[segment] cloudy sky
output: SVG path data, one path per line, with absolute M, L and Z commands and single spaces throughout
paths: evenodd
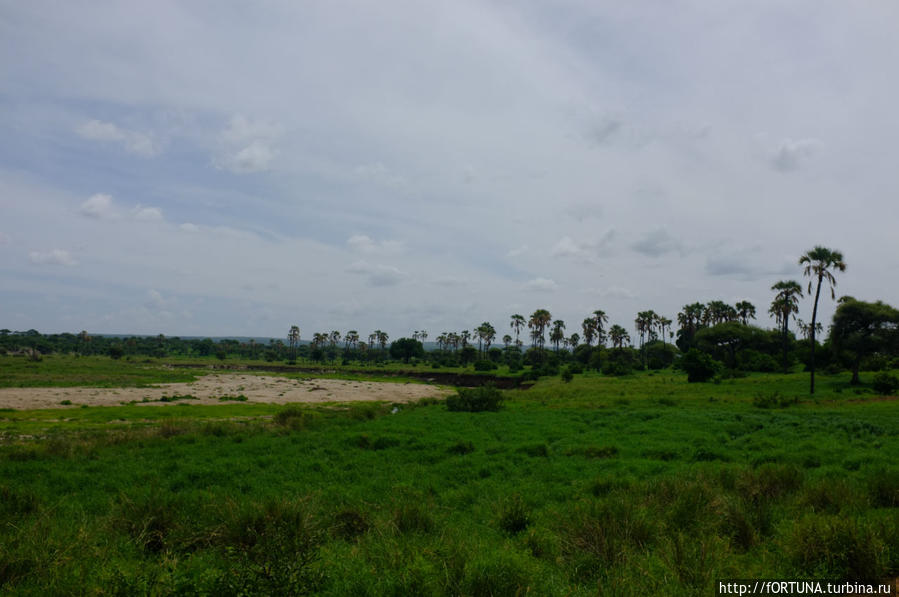
M 751 300 L 765 313 L 777 280 L 802 277 L 797 257 L 818 243 L 843 251 L 848 266 L 837 292 L 899 304 L 899 199 L 896 33 L 899 6 L 891 0 L 556 2 L 269 1 L 265 2 L 0 2 L 0 327 L 58 332 L 284 336 L 292 323 L 300 326 L 304 340 L 316 331 L 381 328 L 394 338 L 425 328 L 432 336 L 490 321 L 505 334 L 510 314 L 546 308 L 572 331 L 596 308 L 629 329 L 638 310 L 652 309 L 671 318 L 688 302 Z M 811 318 L 811 300 L 804 301 L 800 317 Z M 834 307 L 828 296 L 822 308 L 828 321 Z

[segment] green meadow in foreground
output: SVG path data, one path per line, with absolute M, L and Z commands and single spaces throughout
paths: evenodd
M 817 401 L 806 401 L 804 375 L 760 375 L 713 384 L 687 384 L 683 375 L 665 371 L 622 378 L 578 374 L 570 384 L 546 378 L 527 391 L 507 391 L 500 412 L 450 412 L 443 403 L 308 408 L 250 404 L 133 406 L 0 413 L 0 590 L 17 594 L 226 595 L 265 594 L 381 595 L 595 595 L 700 595 L 712 595 L 714 579 L 764 577 L 875 579 L 899 576 L 899 403 L 848 388 L 842 378 L 821 377 Z

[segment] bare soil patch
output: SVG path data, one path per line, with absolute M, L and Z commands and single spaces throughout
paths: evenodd
M 194 404 L 222 404 L 221 397 L 246 396 L 246 402 L 277 403 L 317 403 L 366 401 L 411 402 L 427 397 L 441 398 L 449 394 L 448 390 L 425 384 L 358 381 L 330 379 L 290 379 L 282 377 L 232 374 L 214 374 L 202 377 L 193 382 L 162 384 L 148 388 L 96 388 L 74 387 L 0 388 L 0 408 L 29 409 L 58 408 L 71 408 L 83 405 L 96 406 L 115 406 L 134 401 L 145 406 L 163 406 L 181 403 Z M 162 397 L 191 395 L 197 399 L 161 402 Z M 71 405 L 62 405 L 62 401 L 70 401 Z

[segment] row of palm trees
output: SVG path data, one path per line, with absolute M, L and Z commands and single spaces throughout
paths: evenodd
M 630 343 L 630 336 L 624 328 L 616 324 L 607 329 L 608 318 L 604 311 L 596 310 L 580 324 L 584 336 L 574 332 L 569 337 L 565 335 L 566 326 L 563 320 L 553 320 L 550 311 L 540 308 L 527 318 L 520 314 L 512 314 L 509 325 L 515 336 L 506 333 L 502 339 L 505 346 L 522 346 L 521 331 L 528 327 L 532 348 L 543 348 L 546 340 L 546 330 L 550 329 L 549 340 L 556 349 L 577 347 L 582 339 L 587 346 L 605 346 L 608 341 L 613 347 L 620 348 Z M 826 283 L 831 289 L 831 297 L 835 299 L 836 271 L 845 271 L 846 265 L 841 252 L 817 246 L 800 257 L 799 265 L 804 266 L 803 275 L 809 278 L 808 294 L 816 287 L 811 323 L 807 324 L 799 320 L 800 329 L 811 342 L 811 393 L 814 393 L 815 336 L 823 330 L 817 319 L 817 311 L 822 286 Z M 698 302 L 686 305 L 677 316 L 681 336 L 691 340 L 698 329 L 728 322 L 739 322 L 745 325 L 756 316 L 756 307 L 745 299 L 732 306 L 720 300 L 715 300 L 705 304 Z M 767 313 L 774 317 L 783 338 L 783 361 L 786 369 L 790 317 L 795 319 L 799 309 L 799 299 L 803 297 L 802 287 L 796 280 L 781 280 L 770 288 L 776 293 Z M 439 349 L 456 351 L 460 346 L 465 349 L 475 337 L 478 341 L 478 351 L 483 353 L 489 350 L 496 337 L 496 329 L 488 322 L 483 322 L 472 331 L 444 332 L 435 338 Z M 634 322 L 641 348 L 648 342 L 673 336 L 671 329 L 673 321 L 650 310 L 639 312 Z M 368 344 L 361 342 L 357 330 L 351 330 L 342 336 L 346 348 L 368 349 L 378 346 L 385 351 L 389 335 L 378 329 L 369 335 Z M 342 340 L 339 330 L 328 333 L 314 333 L 312 342 L 313 347 L 334 346 Z M 294 356 L 300 339 L 300 329 L 292 325 L 288 334 L 289 345 Z M 429 337 L 425 330 L 416 330 L 412 335 L 413 339 L 423 342 Z

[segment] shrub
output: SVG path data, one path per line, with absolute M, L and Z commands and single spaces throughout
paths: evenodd
M 614 348 L 604 352 L 605 359 L 602 365 L 602 371 L 604 374 L 617 376 L 628 375 L 636 368 L 637 362 L 634 356 L 634 350 L 626 348 Z
M 454 454 L 463 455 L 471 453 L 475 451 L 475 448 L 472 442 L 468 441 L 464 441 L 460 440 L 448 448 L 447 452 Z
M 531 518 L 530 511 L 518 495 L 506 501 L 501 507 L 498 519 L 498 525 L 504 532 L 510 535 L 515 535 L 526 529 L 531 524 Z
M 565 383 L 569 383 L 573 380 L 574 374 L 570 366 L 566 366 L 561 373 L 561 378 Z
M 679 367 L 686 372 L 690 383 L 703 382 L 710 380 L 720 371 L 721 365 L 707 354 L 695 349 L 691 349 L 679 360 Z
M 503 399 L 501 392 L 492 384 L 486 384 L 476 388 L 459 388 L 456 395 L 450 396 L 446 399 L 446 403 L 448 411 L 465 412 L 499 411 L 502 405 Z
M 894 375 L 885 372 L 881 372 L 874 376 L 872 386 L 878 394 L 887 395 L 894 395 L 899 387 L 899 379 Z
M 832 578 L 842 580 L 882 578 L 886 572 L 883 557 L 883 544 L 867 525 L 854 519 L 835 516 L 820 516 L 810 515 L 796 524 L 785 546 L 789 560 L 798 572 L 823 578 Z
M 474 369 L 477 371 L 489 371 L 496 370 L 498 367 L 496 363 L 492 361 L 488 360 L 479 360 L 474 363 Z

